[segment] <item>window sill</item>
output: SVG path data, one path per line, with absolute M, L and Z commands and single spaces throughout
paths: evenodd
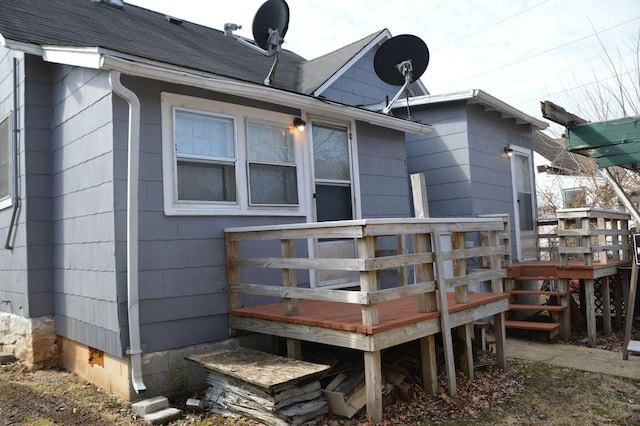
M 277 208 L 257 208 L 243 209 L 239 207 L 207 206 L 179 205 L 165 206 L 164 212 L 166 216 L 278 216 L 301 217 L 307 217 L 306 212 L 297 208 L 288 210 Z

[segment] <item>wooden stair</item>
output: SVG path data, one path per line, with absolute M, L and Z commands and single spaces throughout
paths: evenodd
M 505 324 L 505 328 L 512 330 L 519 330 L 544 335 L 551 339 L 555 337 L 560 333 L 564 312 L 568 310 L 568 294 L 563 291 L 537 290 L 519 289 L 519 283 L 525 281 L 548 281 L 553 278 L 545 276 L 529 276 L 523 277 L 512 278 L 512 289 L 505 292 L 510 294 L 510 301 L 509 310 Z M 525 302 L 519 302 L 522 297 L 534 298 L 537 295 L 540 303 L 534 304 L 530 299 Z M 516 312 L 531 312 L 530 316 L 524 319 L 521 314 L 516 320 Z

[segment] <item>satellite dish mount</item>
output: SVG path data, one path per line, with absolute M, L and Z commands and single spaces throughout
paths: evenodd
M 413 69 L 412 60 L 408 59 L 403 61 L 395 66 L 398 71 L 404 76 L 405 81 L 403 85 L 394 97 L 386 107 L 382 110 L 383 114 L 388 114 L 403 92 L 407 92 L 407 99 L 408 97 L 408 89 L 409 85 L 413 82 Z
M 394 97 L 383 110 L 383 114 L 389 114 L 393 106 L 404 92 L 406 92 L 408 101 L 408 89 L 411 83 L 420 78 L 425 71 L 429 61 L 429 52 L 425 43 L 418 37 L 411 35 L 399 35 L 388 40 L 382 44 L 376 53 L 374 59 L 374 69 L 379 78 L 389 85 L 402 86 Z
M 232 32 L 243 27 L 236 24 L 228 23 L 224 25 L 225 35 L 234 39 L 269 57 L 275 56 L 274 61 L 267 76 L 264 81 L 264 85 L 270 85 L 274 73 L 276 68 L 284 38 L 288 29 L 289 17 L 289 9 L 285 0 L 267 0 L 259 9 L 254 18 L 252 29 L 255 44 L 251 43 L 245 39 L 235 35 Z

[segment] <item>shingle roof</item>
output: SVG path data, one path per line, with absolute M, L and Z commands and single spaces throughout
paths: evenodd
M 384 29 L 337 50 L 312 60 L 307 61 L 301 65 L 302 73 L 301 85 L 300 90 L 304 93 L 313 93 L 332 77 L 338 71 L 354 57 L 367 47 L 370 43 L 387 30 Z
M 266 56 L 224 35 L 224 32 L 184 21 L 178 24 L 169 22 L 164 15 L 128 4 L 121 10 L 102 3 L 86 0 L 2 0 L 0 7 L 0 33 L 5 39 L 43 46 L 98 47 L 116 52 L 241 80 L 262 84 L 275 58 Z M 300 65 L 305 59 L 283 48 L 271 86 L 298 92 Z

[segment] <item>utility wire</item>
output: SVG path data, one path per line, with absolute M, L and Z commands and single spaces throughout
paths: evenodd
M 442 49 L 460 41 L 482 32 L 488 29 L 492 28 L 509 20 L 523 14 L 544 4 L 552 0 L 546 0 L 526 9 L 520 11 L 512 15 L 506 17 L 500 20 L 479 29 L 473 32 L 456 39 L 445 44 L 445 45 L 434 48 L 434 52 L 435 51 Z
M 560 45 L 551 48 L 505 64 L 474 74 L 464 78 L 441 85 L 439 87 L 445 87 L 483 75 L 508 67 L 545 54 L 561 49 L 570 45 L 587 39 L 595 36 L 598 34 L 608 31 L 627 24 L 636 20 L 640 19 L 640 16 L 628 20 L 602 30 L 597 33 L 588 35 Z

